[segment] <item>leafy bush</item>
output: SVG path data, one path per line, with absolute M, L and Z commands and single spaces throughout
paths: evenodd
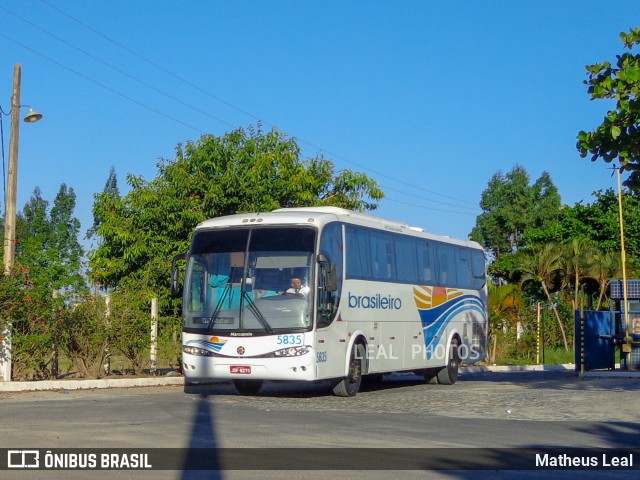
M 150 308 L 150 301 L 146 300 L 145 296 L 140 294 L 139 290 L 121 288 L 111 294 L 109 322 L 109 344 L 128 359 L 132 369 L 135 374 L 139 375 L 148 364 L 148 360 L 143 357 L 149 349 L 151 340 L 150 335 L 150 325 L 151 321 Z
M 19 267 L 14 275 L 1 275 L 0 280 L 0 308 L 3 314 L 0 329 L 11 332 L 11 348 L 12 378 L 20 379 L 25 378 L 49 378 L 53 347 L 52 338 L 54 338 L 57 327 L 55 320 L 55 306 L 51 302 L 51 298 L 34 287 L 28 275 L 28 270 Z M 4 350 L 5 346 L 3 341 L 0 350 L 0 356 L 4 359 L 8 358 Z
M 167 316 L 165 317 L 160 317 L 158 323 L 158 364 L 162 365 L 166 365 L 174 369 L 181 370 L 181 353 L 182 349 L 181 340 L 181 317 Z
M 107 322 L 105 312 L 105 298 L 98 295 L 87 295 L 61 314 L 61 330 L 59 336 L 60 347 L 79 371 L 80 375 L 86 378 L 100 378 L 107 343 L 108 333 Z

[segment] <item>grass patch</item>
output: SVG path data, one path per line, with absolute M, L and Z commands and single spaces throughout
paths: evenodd
M 542 351 L 538 362 L 537 363 L 538 358 L 535 353 L 528 353 L 514 354 L 514 353 L 498 355 L 495 362 L 496 365 L 528 365 L 543 364 L 547 365 L 560 364 L 569 364 L 575 362 L 575 355 L 572 348 L 567 351 L 563 348 L 547 348 Z

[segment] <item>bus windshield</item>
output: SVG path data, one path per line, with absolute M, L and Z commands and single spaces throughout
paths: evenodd
M 315 229 L 302 227 L 271 228 L 267 227 L 246 227 L 234 229 L 214 229 L 197 231 L 194 236 L 188 262 L 183 305 L 184 329 L 195 332 L 225 335 L 256 335 L 308 330 L 312 327 L 311 306 L 312 258 L 316 235 Z

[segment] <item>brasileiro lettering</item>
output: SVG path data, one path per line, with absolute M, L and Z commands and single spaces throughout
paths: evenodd
M 390 295 L 384 296 L 380 294 L 370 295 L 354 295 L 349 292 L 348 295 L 348 302 L 349 308 L 373 309 L 394 310 L 399 310 L 402 306 L 402 299 Z

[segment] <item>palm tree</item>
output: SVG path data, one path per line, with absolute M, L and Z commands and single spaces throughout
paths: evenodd
M 586 276 L 588 276 L 589 268 L 593 263 L 593 259 L 595 251 L 590 240 L 585 237 L 574 238 L 573 240 L 564 246 L 563 255 L 561 259 L 567 286 L 571 286 L 573 280 L 573 291 L 571 300 L 574 311 L 578 309 L 578 298 L 581 280 Z
M 491 331 L 493 332 L 493 342 L 490 355 L 490 362 L 494 362 L 496 357 L 497 343 L 497 336 L 495 332 L 498 330 L 500 324 L 507 318 L 515 324 L 518 320 L 518 314 L 522 307 L 522 299 L 517 285 L 511 284 L 498 286 L 489 282 L 488 295 L 488 312 Z
M 616 252 L 609 252 L 598 251 L 592 258 L 592 263 L 589 272 L 589 276 L 597 281 L 599 285 L 599 295 L 596 310 L 599 310 L 605 293 L 611 279 L 620 276 L 621 262 L 620 255 Z
M 520 250 L 521 256 L 518 269 L 521 274 L 520 285 L 522 286 L 528 282 L 533 281 L 541 285 L 544 293 L 551 306 L 558 323 L 563 339 L 565 350 L 569 351 L 565 330 L 555 304 L 552 299 L 550 291 L 553 287 L 556 276 L 563 271 L 562 258 L 562 249 L 557 243 L 547 243 L 539 251 L 529 250 Z

